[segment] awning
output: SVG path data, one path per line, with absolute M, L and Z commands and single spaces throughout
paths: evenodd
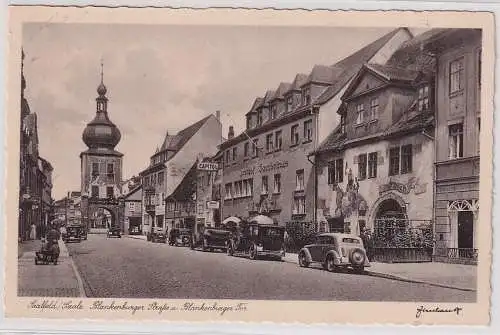
M 239 224 L 241 221 L 241 219 L 237 217 L 233 216 L 229 217 L 223 220 L 222 223 L 223 225 L 227 225 L 229 223 Z
M 272 225 L 274 224 L 274 220 L 271 218 L 267 216 L 263 215 L 257 215 L 249 220 L 249 223 L 265 224 Z

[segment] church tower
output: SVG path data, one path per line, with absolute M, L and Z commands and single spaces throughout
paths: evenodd
M 82 212 L 86 224 L 93 228 L 107 228 L 112 225 L 120 225 L 118 214 L 118 198 L 120 194 L 120 186 L 122 182 L 122 162 L 123 154 L 114 149 L 121 139 L 121 133 L 115 124 L 108 117 L 108 98 L 106 97 L 107 89 L 103 81 L 103 66 L 101 62 L 101 81 L 97 89 L 98 96 L 96 100 L 96 114 L 93 120 L 88 123 L 82 134 L 82 140 L 87 145 L 88 149 L 80 154 L 81 162 L 81 178 Z M 103 212 L 109 212 L 103 221 Z

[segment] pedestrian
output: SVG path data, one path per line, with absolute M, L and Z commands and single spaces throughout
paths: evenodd
M 360 236 L 363 242 L 363 244 L 365 248 L 368 261 L 371 261 L 372 259 L 372 240 L 371 235 L 369 230 L 365 228 Z
M 31 225 L 30 234 L 30 238 L 31 240 L 35 240 L 36 238 L 36 226 L 33 222 Z
M 65 225 L 61 225 L 60 229 L 59 230 L 61 238 L 64 238 L 66 236 L 67 232 Z

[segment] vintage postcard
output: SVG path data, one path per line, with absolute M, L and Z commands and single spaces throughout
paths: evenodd
M 489 322 L 490 293 L 494 61 L 494 15 L 477 12 L 393 12 L 215 9 L 13 7 L 9 10 L 8 83 L 6 116 L 7 168 L 5 303 L 6 317 L 109 320 L 298 322 L 307 323 L 484 325 Z

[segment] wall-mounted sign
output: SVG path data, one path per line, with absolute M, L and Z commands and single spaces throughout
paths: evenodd
M 219 169 L 219 165 L 216 163 L 202 162 L 200 163 L 199 163 L 197 168 L 198 170 L 209 171 L 216 171 Z
M 418 179 L 413 176 L 406 184 L 390 181 L 389 183 L 379 186 L 379 193 L 381 194 L 390 191 L 396 191 L 403 194 L 409 194 L 413 189 L 415 194 L 421 194 L 426 192 L 426 183 L 422 184 L 419 184 Z
M 267 164 L 261 164 L 263 163 L 257 164 L 257 165 L 250 168 L 243 169 L 241 172 L 241 177 L 252 176 L 256 173 L 254 172 L 260 173 L 264 173 L 276 170 L 288 168 L 288 161 L 278 161 Z
M 219 207 L 219 202 L 217 201 L 207 201 L 207 209 L 218 209 Z

